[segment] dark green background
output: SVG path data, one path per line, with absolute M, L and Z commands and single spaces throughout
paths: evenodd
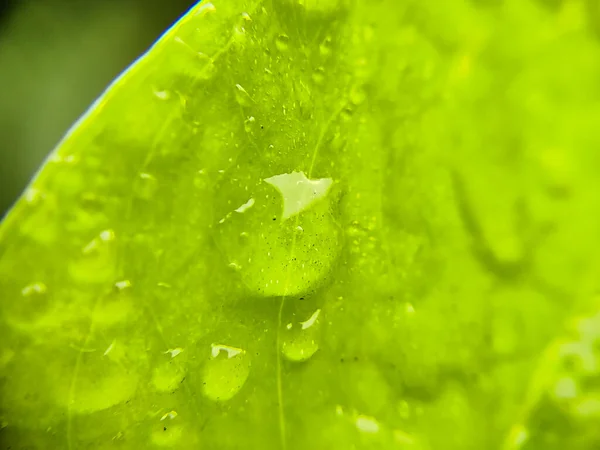
M 65 132 L 112 80 L 153 42 L 163 31 L 195 2 L 191 0 L 23 0 L 0 2 L 0 84 L 3 88 L 0 97 L 0 217 L 2 217 L 24 188 L 47 154 L 57 143 Z

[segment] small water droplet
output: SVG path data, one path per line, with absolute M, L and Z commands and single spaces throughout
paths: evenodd
M 279 34 L 275 40 L 275 44 L 277 49 L 282 52 L 288 51 L 289 47 L 289 36 L 285 34 Z
M 242 14 L 242 18 L 246 21 L 249 22 L 253 21 L 252 20 L 250 16 L 247 12 L 243 12 Z
M 24 197 L 25 201 L 30 204 L 34 204 L 38 202 L 42 197 L 42 195 L 41 191 L 35 188 L 29 188 L 25 189 Z
M 168 100 L 171 96 L 170 92 L 166 90 L 153 90 L 153 92 L 156 98 L 157 98 L 160 100 Z
M 114 240 L 115 238 L 115 234 L 113 230 L 110 229 L 102 231 L 99 235 L 100 239 L 105 242 L 109 242 Z
M 350 100 L 354 105 L 358 105 L 362 104 L 365 101 L 366 97 L 366 93 L 365 91 L 362 87 L 356 86 L 351 89 L 350 94 Z
M 322 57 L 327 57 L 331 55 L 332 51 L 332 38 L 328 35 L 321 43 L 319 47 L 320 53 Z
M 319 337 L 319 331 L 317 326 L 319 317 L 321 310 L 317 309 L 307 320 L 299 322 L 295 327 L 291 323 L 287 325 L 282 344 L 282 353 L 289 361 L 300 362 L 306 361 L 312 357 L 318 350 L 319 346 L 317 341 Z
M 131 282 L 128 280 L 123 280 L 115 283 L 115 287 L 120 291 L 124 290 L 131 287 Z
M 235 262 L 230 262 L 228 265 L 228 267 L 236 271 L 238 271 L 242 269 L 242 266 Z
M 323 83 L 325 79 L 325 70 L 323 67 L 319 67 L 314 70 L 314 71 L 312 75 L 312 79 L 315 84 L 319 85 Z
M 114 279 L 116 268 L 114 262 L 116 255 L 116 249 L 114 245 L 115 238 L 115 232 L 110 229 L 101 231 L 98 236 L 93 239 L 82 248 L 82 257 L 74 260 L 69 264 L 69 272 L 75 281 L 85 283 L 104 283 Z
M 340 114 L 343 121 L 348 122 L 352 120 L 352 117 L 354 113 L 353 109 L 350 107 L 347 107 L 343 108 Z
M 249 117 L 249 118 L 244 121 L 244 128 L 247 133 L 251 133 L 253 131 L 255 123 L 255 118 L 252 116 Z
M 379 432 L 380 428 L 379 424 L 375 418 L 363 415 L 359 415 L 356 419 L 355 424 L 358 430 L 364 433 L 374 434 Z
M 39 282 L 35 282 L 23 288 L 21 292 L 23 296 L 27 296 L 40 295 L 46 293 L 47 289 L 46 285 L 43 283 Z
M 227 345 L 213 344 L 211 346 L 210 358 L 204 369 L 203 376 L 203 392 L 205 396 L 214 401 L 227 401 L 237 394 L 241 389 L 245 383 L 248 377 L 250 369 L 250 359 L 245 350 Z

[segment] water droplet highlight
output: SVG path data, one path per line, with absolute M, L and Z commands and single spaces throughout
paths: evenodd
M 178 416 L 178 413 L 174 410 L 164 414 L 161 418 L 160 421 L 163 421 L 167 419 L 171 419 L 171 420 Z
M 168 100 L 171 96 L 170 92 L 166 90 L 154 90 L 153 92 L 156 98 L 157 98 L 160 100 Z
M 253 102 L 253 101 L 248 92 L 240 84 L 236 84 L 235 87 L 235 93 L 236 101 L 242 106 L 250 106 Z
M 302 330 L 306 330 L 314 325 L 319 315 L 321 310 L 317 309 L 309 319 L 303 322 L 300 322 Z
M 374 434 L 379 432 L 380 428 L 379 423 L 372 417 L 360 415 L 356 419 L 355 424 L 358 430 L 364 433 Z
M 216 7 L 210 2 L 206 2 L 208 3 L 201 3 L 198 8 L 195 14 L 193 15 L 198 16 L 204 16 L 210 13 L 212 13 L 216 12 Z
M 116 282 L 115 285 L 116 289 L 117 289 L 120 291 L 124 290 L 131 287 L 131 282 L 128 280 L 121 280 L 123 281 Z
M 168 354 L 172 355 L 171 356 L 171 358 L 173 358 L 177 356 L 182 352 L 183 352 L 183 349 L 178 347 L 178 348 L 173 349 L 169 349 L 163 353 Z
M 313 180 L 308 179 L 303 172 L 294 172 L 287 174 L 282 174 L 267 178 L 264 181 L 275 187 L 281 194 L 283 198 L 283 210 L 282 219 L 285 220 L 307 209 L 316 201 L 326 196 L 327 193 L 333 182 L 332 178 L 325 178 Z
M 29 285 L 23 288 L 21 292 L 23 296 L 27 296 L 38 295 L 46 293 L 47 289 L 46 285 L 43 283 L 37 282 Z
M 255 200 L 252 198 L 251 197 L 248 201 L 236 209 L 235 208 L 235 212 L 242 213 L 243 213 L 249 209 L 255 204 Z

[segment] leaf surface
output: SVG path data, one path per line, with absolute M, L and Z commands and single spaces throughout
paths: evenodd
M 0 399 L 1 442 L 13 448 L 342 449 L 592 449 L 600 446 L 600 303 L 597 296 L 600 240 L 600 132 L 600 56 L 597 33 L 598 12 L 589 1 L 476 0 L 467 1 L 217 0 L 195 6 L 108 90 L 64 139 L 0 227 Z

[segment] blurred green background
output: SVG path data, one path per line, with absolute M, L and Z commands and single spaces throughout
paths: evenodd
M 192 0 L 22 0 L 0 1 L 0 85 L 2 89 L 0 96 L 0 218 L 6 213 L 45 158 L 72 124 L 119 73 L 150 46 L 156 38 L 196 1 Z

